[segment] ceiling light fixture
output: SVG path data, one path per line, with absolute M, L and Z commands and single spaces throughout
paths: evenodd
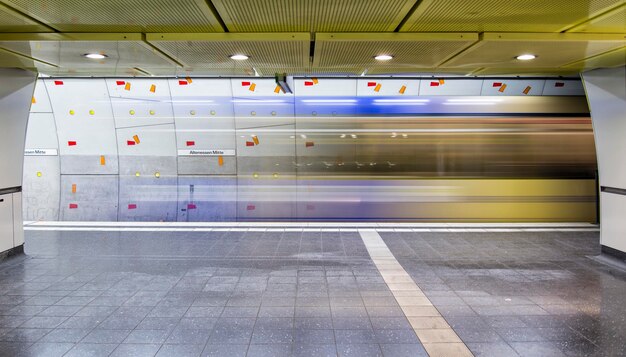
M 249 56 L 242 54 L 235 54 L 230 56 L 231 59 L 239 61 L 246 60 L 250 57 Z
M 88 54 L 84 54 L 83 56 L 90 59 L 104 59 L 108 57 L 107 55 L 99 53 L 86 53 Z
M 523 54 L 518 56 L 517 55 L 516 59 L 519 60 L 523 61 L 532 60 L 536 58 L 538 56 L 531 54 Z
M 379 61 L 387 61 L 393 59 L 393 57 L 392 55 L 382 54 L 374 57 L 374 59 L 378 60 Z

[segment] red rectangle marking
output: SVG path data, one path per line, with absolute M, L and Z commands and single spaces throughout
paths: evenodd
M 563 82 L 555 82 L 555 87 L 564 87 L 565 85 L 565 83 Z
M 123 85 L 125 85 L 125 81 L 116 81 L 116 83 L 118 86 Z
M 68 141 L 68 146 L 76 146 L 77 144 L 77 142 L 75 141 Z
M 129 140 L 127 140 L 127 145 L 130 146 L 136 145 L 135 141 Z
M 187 209 L 195 209 L 197 208 L 196 204 L 191 203 L 187 205 Z
M 74 203 L 70 203 L 69 205 L 69 209 L 77 209 L 78 207 L 78 205 Z
M 314 82 L 310 81 L 305 81 L 304 84 L 306 86 L 313 86 L 314 84 Z
M 186 144 L 186 146 L 193 146 L 195 145 L 195 141 L 187 141 Z
M 137 207 L 137 205 L 135 204 L 128 204 L 128 209 L 136 209 Z
M 370 87 L 376 86 L 377 83 L 375 82 L 369 82 L 368 81 L 367 86 Z
M 438 82 L 430 82 L 430 86 L 432 87 L 436 87 L 440 85 L 440 83 Z
M 246 86 L 250 86 L 251 84 L 251 82 L 247 81 L 243 81 L 242 80 L 241 85 L 245 87 Z
M 64 82 L 59 80 L 55 80 L 54 83 L 56 85 L 63 85 L 64 83 Z
M 502 82 L 495 82 L 491 85 L 494 87 L 500 87 L 502 86 Z
M 179 85 L 183 86 L 181 85 L 188 85 L 188 82 L 184 80 L 179 80 L 178 84 L 179 82 Z
M 255 145 L 254 142 L 247 141 L 246 144 L 247 147 L 250 147 Z
M 247 205 L 247 209 L 248 211 L 253 210 L 255 210 L 255 205 Z

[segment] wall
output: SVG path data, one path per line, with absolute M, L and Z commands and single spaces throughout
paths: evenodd
M 22 172 L 24 156 L 24 141 L 28 118 L 28 110 L 33 93 L 36 75 L 30 72 L 14 69 L 0 69 L 0 216 L 0 253 L 23 245 L 22 210 Z
M 24 172 L 25 220 L 185 221 L 316 220 L 595 221 L 595 155 L 587 106 L 579 80 L 531 79 L 354 79 L 304 78 L 294 80 L 294 94 L 284 94 L 272 79 L 143 78 L 94 79 L 52 78 L 38 81 L 27 139 L 27 153 Z
M 626 67 L 610 69 L 601 69 L 583 73 L 582 77 L 590 106 L 596 140 L 596 148 L 598 156 L 598 165 L 601 190 L 600 196 L 601 208 L 601 245 L 626 253 L 626 201 L 626 141 L 624 137 L 626 133 Z

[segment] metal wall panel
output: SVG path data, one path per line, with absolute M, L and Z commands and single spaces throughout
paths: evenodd
M 38 79 L 36 83 L 30 110 L 31 113 L 52 113 L 52 109 L 46 87 L 42 79 Z
M 61 175 L 61 206 L 60 219 L 64 221 L 118 221 L 117 209 L 118 205 L 118 177 L 111 175 Z
M 23 184 L 23 194 L 24 208 L 23 215 L 25 220 L 34 221 L 54 221 L 59 220 L 60 188 L 60 164 L 58 156 L 26 156 L 24 159 Z
M 322 96 L 326 97 L 335 96 L 357 96 L 357 79 L 334 79 L 324 78 L 320 79 L 314 78 L 306 78 L 304 79 L 294 79 L 294 92 L 298 97 L 307 96 Z
M 170 92 L 167 79 L 137 79 L 106 79 L 108 90 L 115 119 L 116 128 L 133 127 L 138 126 L 162 124 L 174 124 Z
M 357 82 L 357 96 L 417 96 L 419 93 L 420 79 L 358 79 Z
M 12 194 L 7 194 L 3 195 L 0 195 L 0 252 L 3 252 L 14 247 L 13 232 L 14 228 Z
M 104 79 L 65 79 L 61 80 L 45 79 L 46 86 L 54 113 L 60 145 L 59 149 L 61 157 L 61 174 L 117 174 L 118 170 L 114 121 L 107 89 Z
M 215 221 L 237 221 L 237 180 L 236 176 L 224 176 L 220 177 L 208 176 L 179 176 L 178 181 L 178 221 L 184 222 Z
M 419 94 L 422 96 L 454 96 L 458 95 L 473 96 L 477 96 L 481 95 L 481 89 L 483 84 L 483 80 L 465 80 L 459 79 L 459 80 L 440 78 L 434 78 L 430 79 L 422 79 L 420 83 L 420 89 Z
M 117 137 L 120 156 L 120 176 L 134 176 L 138 173 L 142 176 L 177 176 L 176 151 L 176 143 L 174 125 L 159 125 L 117 129 Z
M 284 93 L 273 79 L 262 79 L 252 78 L 250 79 L 232 79 L 233 100 L 235 115 L 236 128 L 238 129 L 259 127 L 277 125 L 283 125 L 294 124 L 294 95 L 290 93 Z
M 484 80 L 481 95 L 486 96 L 526 96 L 541 95 L 543 91 L 545 83 L 545 80 L 516 79 L 499 79 L 495 80 Z
M 24 244 L 24 234 L 23 225 L 24 221 L 22 212 L 23 210 L 22 192 L 15 192 L 12 194 L 13 212 L 13 246 L 15 247 Z
M 58 149 L 59 145 L 57 137 L 57 131 L 54 116 L 52 113 L 31 113 L 29 117 L 27 128 L 25 144 L 25 149 Z
M 547 79 L 545 83 L 544 89 L 542 95 L 549 96 L 584 96 L 585 93 L 582 81 L 578 80 L 551 79 Z
M 119 221 L 176 221 L 177 217 L 177 177 L 144 177 L 120 176 L 119 209 Z
M 238 219 L 270 219 L 274 218 L 291 219 L 295 213 L 296 192 L 295 167 L 296 160 L 295 153 L 295 129 L 293 125 L 285 125 L 263 128 L 238 130 L 237 145 L 238 158 L 237 162 Z
M 231 83 L 230 79 L 201 79 L 181 78 L 169 80 L 172 96 L 176 126 L 176 134 L 178 154 L 178 173 L 182 175 L 221 175 L 228 174 L 232 175 L 236 174 L 235 137 L 235 130 L 232 98 Z M 229 155 L 205 155 L 201 153 L 210 150 L 225 150 Z

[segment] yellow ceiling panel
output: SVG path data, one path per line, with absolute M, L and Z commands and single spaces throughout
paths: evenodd
M 579 70 L 585 70 L 604 67 L 605 68 L 622 66 L 626 65 L 626 46 L 621 48 L 582 60 L 573 62 L 566 65 L 562 68 L 574 69 Z
M 52 31 L 52 30 L 41 24 L 20 14 L 12 9 L 1 3 L 0 4 L 0 32 L 41 32 Z
M 478 38 L 478 34 L 466 33 L 422 33 L 418 34 L 384 33 L 317 33 L 313 66 L 320 68 L 330 68 L 334 69 L 347 68 L 421 68 L 434 68 L 440 63 L 476 42 Z M 392 55 L 393 59 L 386 61 L 377 61 L 373 57 L 380 54 Z
M 65 71 L 76 71 L 76 73 L 92 72 L 96 74 L 103 72 L 124 73 L 132 71 L 136 68 L 175 68 L 177 64 L 154 49 L 142 40 L 142 34 L 91 34 L 81 33 L 77 34 L 0 34 L 0 48 L 8 50 L 39 61 L 55 65 Z M 87 53 L 99 53 L 106 54 L 107 58 L 100 60 L 94 60 L 83 57 Z
M 373 67 L 367 69 L 367 75 L 405 75 L 409 76 L 418 75 L 432 75 L 436 72 L 438 74 L 461 75 L 468 75 L 471 71 L 467 69 L 457 68 L 437 68 L 436 70 L 432 68 L 416 68 L 412 69 L 392 67 Z
M 465 51 L 444 63 L 441 67 L 484 68 L 505 68 L 520 71 L 531 68 L 557 68 L 572 62 L 585 59 L 624 46 L 626 39 L 623 34 L 572 34 L 494 33 L 482 34 L 481 41 L 472 46 Z M 520 61 L 514 58 L 518 55 L 527 53 L 537 55 L 536 59 L 529 61 Z
M 403 25 L 400 31 L 415 32 L 446 32 L 455 31 L 484 32 L 559 32 L 571 26 L 598 15 L 610 8 L 623 3 L 623 0 L 535 0 L 517 1 L 495 0 L 423 0 Z
M 253 67 L 257 68 L 284 68 L 305 67 L 309 65 L 310 33 L 261 33 L 247 34 L 237 33 L 224 33 L 222 34 L 147 34 L 147 41 L 182 64 L 186 69 L 195 70 L 227 69 L 236 70 L 249 70 Z M 234 54 L 244 54 L 249 56 L 249 60 L 241 61 L 235 61 L 229 57 Z
M 597 17 L 580 25 L 574 27 L 567 32 L 570 32 L 609 33 L 626 33 L 626 3 L 624 5 Z
M 50 26 L 59 31 L 68 32 L 223 32 L 220 24 L 205 0 L 125 0 L 121 1 L 111 0 L 92 1 L 80 0 L 1 0 L 7 5 Z
M 471 75 L 482 76 L 488 75 L 491 76 L 574 76 L 578 75 L 579 71 L 575 69 L 556 68 L 484 68 L 480 68 L 471 72 Z
M 214 5 L 228 28 L 232 32 L 364 32 L 393 31 L 399 24 L 414 4 L 415 0 L 313 0 L 213 0 Z
M 0 67 L 5 68 L 20 68 L 35 71 L 48 71 L 53 70 L 56 68 L 52 65 L 36 61 L 31 58 L 6 50 L 0 48 Z

